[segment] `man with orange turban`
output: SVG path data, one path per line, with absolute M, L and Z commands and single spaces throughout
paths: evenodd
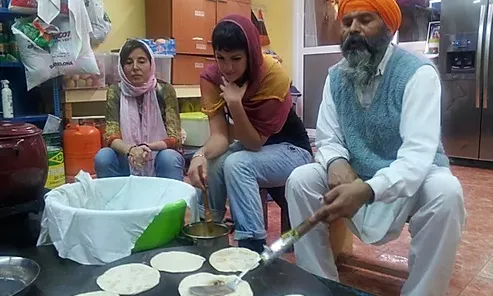
M 340 0 L 338 15 L 342 24 L 341 41 L 343 60 L 330 69 L 326 81 L 317 122 L 316 144 L 318 148 L 316 162 L 298 168 L 291 174 L 286 188 L 291 224 L 296 225 L 308 217 L 314 222 L 321 220 L 330 226 L 333 221 L 344 218 L 349 229 L 365 243 L 379 245 L 384 244 L 398 237 L 410 216 L 409 231 L 412 237 L 409 256 L 409 277 L 402 289 L 402 295 L 420 296 L 445 295 L 448 287 L 463 226 L 465 214 L 462 188 L 457 178 L 452 175 L 440 138 L 441 83 L 436 70 L 430 61 L 391 44 L 391 40 L 401 23 L 401 12 L 395 0 Z M 331 248 L 327 225 L 320 224 L 295 245 L 297 265 L 318 276 L 338 281 L 338 274 Z

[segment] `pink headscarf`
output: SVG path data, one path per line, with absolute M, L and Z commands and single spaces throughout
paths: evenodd
M 150 62 L 151 66 L 151 74 L 148 81 L 142 86 L 139 87 L 133 86 L 126 76 L 123 69 L 120 56 L 118 64 L 118 69 L 121 80 L 119 84 L 121 90 L 120 103 L 120 124 L 122 140 L 131 145 L 135 145 L 143 143 L 148 143 L 163 140 L 167 137 L 167 133 L 159 106 L 156 94 L 157 80 L 155 76 L 156 66 L 152 51 L 145 43 L 139 41 L 144 45 L 151 58 Z M 154 161 L 147 162 L 142 170 L 137 171 L 133 168 L 130 169 L 133 175 L 151 176 L 155 176 Z M 142 116 L 142 121 L 139 114 L 137 98 L 143 95 Z M 152 159 L 155 159 L 157 152 L 153 152 Z

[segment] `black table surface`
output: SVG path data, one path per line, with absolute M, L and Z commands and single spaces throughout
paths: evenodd
M 208 249 L 203 249 L 193 246 L 184 246 L 178 242 L 174 242 L 165 248 L 132 254 L 131 256 L 103 266 L 84 266 L 70 260 L 59 258 L 56 249 L 52 246 L 34 247 L 39 231 L 38 217 L 33 216 L 29 219 L 21 219 L 6 221 L 1 219 L 0 238 L 0 256 L 18 256 L 35 260 L 41 267 L 41 274 L 27 295 L 32 296 L 71 296 L 80 293 L 100 290 L 96 283 L 96 278 L 110 268 L 127 263 L 143 263 L 148 265 L 153 256 L 163 251 L 176 250 L 191 252 L 208 258 L 214 250 Z M 260 266 L 245 277 L 256 296 L 269 296 L 295 294 L 300 294 L 308 296 L 322 296 L 354 295 L 367 296 L 368 294 L 334 282 L 319 279 L 296 266 L 283 260 L 278 260 L 269 266 Z M 153 289 L 139 295 L 146 296 L 162 295 L 171 296 L 178 295 L 178 286 L 181 280 L 189 274 L 171 274 L 161 272 L 160 284 Z M 203 267 L 198 272 L 217 273 L 206 260 Z

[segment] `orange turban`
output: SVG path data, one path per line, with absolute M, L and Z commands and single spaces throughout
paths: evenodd
M 401 11 L 398 5 L 395 0 L 341 0 L 339 4 L 338 18 L 342 21 L 344 15 L 354 12 L 359 11 L 374 12 L 378 14 L 382 18 L 384 22 L 390 30 L 394 33 L 398 30 L 401 24 L 402 20 L 402 16 Z

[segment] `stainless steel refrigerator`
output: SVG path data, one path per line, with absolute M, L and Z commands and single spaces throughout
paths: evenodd
M 441 29 L 439 59 L 439 66 L 443 89 L 442 102 L 442 133 L 443 141 L 447 154 L 452 157 L 476 160 L 493 161 L 493 47 L 492 42 L 493 0 L 446 0 L 441 2 Z

